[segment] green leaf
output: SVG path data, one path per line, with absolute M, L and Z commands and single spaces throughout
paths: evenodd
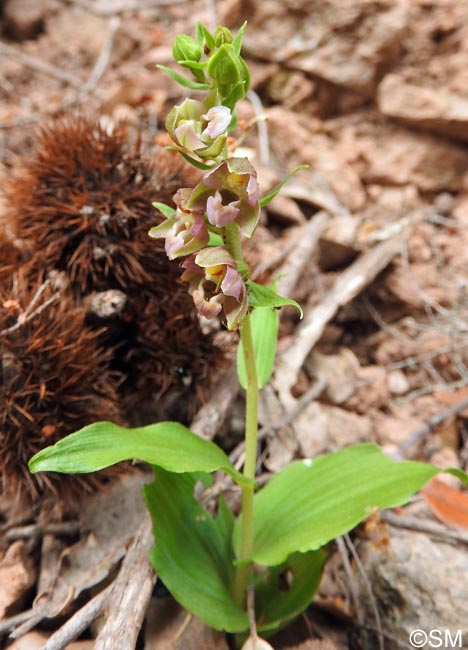
M 199 63 L 194 61 L 188 60 L 180 60 L 182 61 L 178 61 L 178 64 L 185 68 L 199 72 L 204 70 L 206 68 L 207 62 Z
M 174 214 L 175 214 L 176 210 L 172 207 L 160 202 L 155 201 L 155 202 L 152 203 L 153 208 L 154 207 L 162 213 L 164 217 L 169 218 Z
M 214 38 L 210 31 L 208 29 L 203 23 L 199 23 L 201 28 L 202 34 L 202 43 L 204 40 L 204 42 L 212 52 L 215 48 L 215 43 Z M 198 23 L 197 25 L 197 30 L 198 28 Z
M 245 21 L 238 31 L 234 40 L 232 44 L 235 50 L 237 55 L 240 55 L 242 44 L 243 37 L 245 30 L 247 26 L 247 21 Z
M 150 559 L 155 570 L 176 600 L 188 610 L 215 629 L 231 632 L 239 632 L 248 629 L 248 619 L 246 613 L 240 609 L 231 596 L 231 589 L 234 577 L 232 540 L 233 515 L 220 499 L 218 516 L 214 519 L 196 500 L 193 495 L 195 480 L 191 475 L 177 475 L 155 467 L 155 481 L 144 488 L 144 496 L 153 521 L 155 544 L 150 553 Z
M 302 319 L 303 316 L 303 311 L 299 304 L 295 301 L 279 295 L 272 289 L 263 285 L 261 285 L 252 281 L 248 281 L 247 284 L 249 291 L 249 304 L 253 307 L 267 307 L 279 308 L 285 306 L 294 306 L 300 313 Z
M 319 585 L 323 568 L 327 555 L 325 551 L 319 550 L 306 553 L 294 553 L 281 565 L 272 568 L 268 568 L 255 579 L 255 605 L 258 630 L 263 633 L 273 632 L 289 623 L 306 609 L 312 600 Z
M 41 450 L 29 462 L 29 468 L 32 473 L 43 471 L 53 471 L 65 473 L 85 473 L 94 472 L 122 461 L 137 459 L 176 473 L 201 471 L 208 472 L 223 470 L 236 481 L 245 484 L 245 477 L 235 470 L 225 453 L 215 443 L 200 438 L 180 423 L 174 422 L 163 422 L 138 428 L 130 429 L 108 422 L 97 422 L 61 439 L 54 445 Z
M 196 26 L 196 39 L 198 44 L 202 49 L 203 43 L 203 27 L 204 27 L 200 21 L 197 21 Z
M 206 77 L 204 71 L 206 66 L 206 62 L 202 63 L 198 63 L 193 61 L 186 60 L 182 61 L 178 61 L 178 64 L 185 68 L 189 69 L 197 80 L 202 83 L 206 83 Z
M 165 72 L 171 76 L 176 82 L 185 87 L 195 90 L 209 90 L 210 88 L 209 84 L 203 83 L 195 82 L 188 79 L 179 73 L 166 66 L 158 64 L 156 67 L 161 70 Z
M 259 389 L 262 389 L 268 382 L 272 374 L 277 344 L 279 321 L 279 317 L 278 312 L 270 307 L 258 307 L 253 310 L 251 316 L 251 322 L 254 351 Z M 247 380 L 242 343 L 238 345 L 237 358 L 237 369 L 239 381 L 242 387 L 246 390 L 247 384 Z
M 442 470 L 432 465 L 413 461 L 397 462 L 386 456 L 376 444 L 368 443 L 349 447 L 335 453 L 293 463 L 273 477 L 266 487 L 256 494 L 254 500 L 254 548 L 251 560 L 269 566 L 281 563 L 292 553 L 316 550 L 334 538 L 351 530 L 377 508 L 391 508 L 404 504 L 433 477 L 442 471 L 449 471 L 468 485 L 468 476 L 460 470 Z M 237 547 L 241 525 L 238 519 L 235 528 L 235 546 Z
M 174 146 L 167 146 L 166 149 L 176 151 L 181 154 L 186 161 L 197 168 L 204 171 L 212 169 L 216 165 L 208 165 L 199 161 L 195 159 L 189 155 L 182 149 L 178 147 Z
M 299 166 L 289 173 L 282 182 L 277 185 L 269 194 L 263 197 L 260 201 L 260 206 L 264 207 L 270 203 L 278 194 L 287 182 L 300 170 L 305 169 L 309 167 L 309 165 L 305 164 L 300 166 Z

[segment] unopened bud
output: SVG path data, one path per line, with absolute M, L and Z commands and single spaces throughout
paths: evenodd
M 209 60 L 207 68 L 207 72 L 219 86 L 234 86 L 245 81 L 245 64 L 243 65 L 241 58 L 236 52 L 232 44 L 223 44 Z
M 218 26 L 214 33 L 214 38 L 216 47 L 218 48 L 225 44 L 231 44 L 233 41 L 233 37 L 232 33 L 229 28 L 222 26 Z
M 197 62 L 200 60 L 202 52 L 196 41 L 187 35 L 178 35 L 175 40 L 172 51 L 174 59 L 177 61 L 192 61 Z

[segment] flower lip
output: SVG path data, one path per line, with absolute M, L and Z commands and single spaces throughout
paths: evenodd
M 231 121 L 231 112 L 229 108 L 221 105 L 215 106 L 209 109 L 206 114 L 202 115 L 202 119 L 206 120 L 208 123 L 202 133 L 202 137 L 208 137 L 214 139 L 225 132 Z
M 224 246 L 206 248 L 184 260 L 181 266 L 185 269 L 181 280 L 189 282 L 189 291 L 193 297 L 198 312 L 208 318 L 213 318 L 219 314 L 221 310 L 225 313 L 228 329 L 236 329 L 247 312 L 248 308 L 247 290 L 233 258 Z
M 206 208 L 207 218 L 210 224 L 219 227 L 223 227 L 235 220 L 239 213 L 240 205 L 240 200 L 230 202 L 226 205 L 223 205 L 222 201 L 222 197 L 218 190 L 214 195 L 207 198 Z

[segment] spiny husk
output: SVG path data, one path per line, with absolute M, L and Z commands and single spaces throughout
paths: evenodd
M 37 500 L 45 491 L 51 496 L 59 497 L 62 508 L 79 507 L 79 495 L 85 490 L 92 490 L 104 479 L 98 475 L 83 477 L 65 477 L 43 472 L 32 478 L 27 469 L 27 462 L 37 451 L 92 421 L 106 419 L 123 422 L 119 407 L 116 387 L 118 382 L 109 367 L 113 351 L 99 346 L 99 333 L 84 327 L 85 309 L 75 305 L 70 294 L 54 292 L 49 286 L 30 288 L 27 279 L 17 273 L 7 287 L 2 286 L 0 300 L 0 405 L 0 495 L 21 504 Z M 52 507 L 54 501 L 49 499 L 47 507 Z M 35 299 L 34 304 L 28 315 L 28 308 Z
M 66 271 L 74 288 L 82 294 L 111 288 L 134 289 L 151 282 L 155 275 L 167 272 L 168 266 L 163 256 L 156 253 L 163 247 L 148 238 L 148 231 L 160 218 L 151 206 L 152 201 L 170 202 L 178 187 L 191 182 L 193 175 L 179 158 L 163 149 L 146 156 L 139 137 L 131 143 L 127 127 L 120 125 L 108 132 L 97 120 L 80 117 L 68 117 L 50 125 L 40 131 L 35 155 L 22 160 L 6 191 L 8 222 L 15 235 L 22 240 L 36 266 Z

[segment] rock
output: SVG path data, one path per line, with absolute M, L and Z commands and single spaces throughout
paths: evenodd
M 324 355 L 314 349 L 305 362 L 305 366 L 308 372 L 316 378 L 324 380 L 326 384 L 324 391 L 327 399 L 334 404 L 340 404 L 346 401 L 355 392 L 359 366 L 359 361 L 350 349 L 344 348 L 338 354 Z
M 387 382 L 389 391 L 393 395 L 400 396 L 405 394 L 410 391 L 410 386 L 408 381 L 404 373 L 400 369 L 396 369 L 389 372 L 387 376 Z
M 294 428 L 296 432 L 301 456 L 306 458 L 315 456 L 319 454 L 340 449 L 345 446 L 374 439 L 374 430 L 371 420 L 367 417 L 340 408 L 313 402 L 294 420 Z
M 368 413 L 370 409 L 380 409 L 388 407 L 389 401 L 389 393 L 387 379 L 387 374 L 384 368 L 374 365 L 370 365 L 359 368 L 356 374 L 355 381 L 355 388 L 352 394 L 346 401 L 346 408 L 361 414 Z
M 387 124 L 381 126 L 375 125 L 369 128 L 367 133 L 362 139 L 358 138 L 361 157 L 365 162 L 361 169 L 361 177 L 367 182 L 385 185 L 401 185 L 414 184 L 424 192 L 457 191 L 467 183 L 468 169 L 468 155 L 465 148 L 428 134 L 416 134 L 406 129 Z
M 17 41 L 22 41 L 35 38 L 43 30 L 44 24 L 44 19 L 46 6 L 44 0 L 6 0 L 3 9 L 3 19 L 5 32 L 13 39 Z
M 345 3 L 337 0 L 310 0 L 305 4 L 291 1 L 271 0 L 267 3 L 257 3 L 255 21 L 258 29 L 245 35 L 246 47 L 267 60 L 287 61 L 289 67 L 311 74 L 342 89 L 356 91 L 361 95 L 370 96 L 373 91 L 376 77 L 382 64 L 388 65 L 399 55 L 401 40 L 409 20 L 406 3 L 387 0 L 376 3 L 371 0 Z M 291 5 L 296 5 L 293 13 Z
M 401 76 L 397 74 L 387 74 L 378 87 L 377 100 L 379 109 L 385 116 L 397 119 L 412 126 L 463 140 L 468 142 L 468 96 L 461 95 L 443 87 L 431 87 L 408 82 Z
M 468 583 L 465 578 L 468 570 L 468 555 L 463 547 L 434 541 L 424 534 L 393 529 L 387 545 L 365 542 L 359 546 L 362 562 L 373 592 L 385 632 L 385 650 L 398 650 L 409 647 L 409 634 L 418 628 L 428 634 L 432 630 L 450 631 L 453 639 L 459 629 L 463 638 L 458 645 L 426 645 L 417 647 L 467 647 L 468 639 Z M 370 600 L 365 587 L 361 584 L 360 601 L 365 612 L 368 625 L 374 627 L 375 621 Z
M 0 561 L 0 619 L 8 615 L 12 614 L 14 609 L 18 607 L 24 600 L 35 582 L 37 572 L 32 559 L 28 554 L 26 548 L 26 543 L 22 540 L 18 540 L 10 545 L 5 554 Z
M 354 211 L 362 209 L 366 202 L 366 196 L 360 179 L 357 173 L 345 159 L 332 138 L 320 132 L 323 126 L 320 122 L 279 106 L 267 109 L 269 131 L 277 136 L 270 139 L 270 145 L 274 154 L 280 159 L 288 158 L 292 160 L 292 164 L 310 164 L 314 174 L 310 176 L 310 191 L 317 195 L 317 201 L 321 201 L 326 194 L 331 205 L 331 194 L 335 194 L 337 199 L 347 209 Z M 331 191 L 324 191 L 324 183 Z M 285 195 L 291 196 L 287 189 Z

